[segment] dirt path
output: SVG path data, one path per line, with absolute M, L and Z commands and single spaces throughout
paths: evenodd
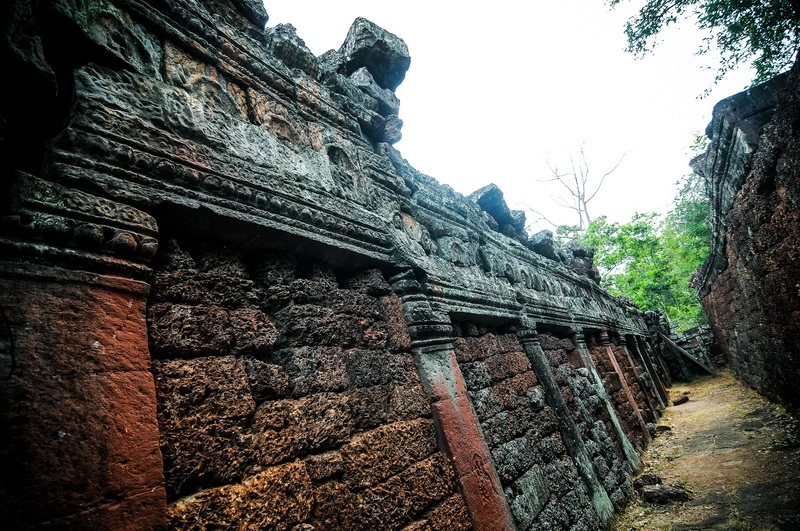
M 726 373 L 717 376 L 700 379 L 688 384 L 677 384 L 670 390 L 671 400 L 676 399 L 688 393 L 689 402 L 668 408 L 658 425 L 673 428 L 658 435 L 643 456 L 643 474 L 654 474 L 662 478 L 664 484 L 679 483 L 691 493 L 691 499 L 687 502 L 664 505 L 650 505 L 636 498 L 610 528 L 614 531 L 653 530 L 673 531 L 684 530 L 800 530 L 800 422 L 764 399 Z

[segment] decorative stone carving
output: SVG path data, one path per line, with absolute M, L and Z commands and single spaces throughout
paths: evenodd
M 17 0 L 0 9 L 29 25 L 0 24 L 11 38 L 0 42 L 4 72 L 22 84 L 1 89 L 14 101 L 0 101 L 2 144 L 0 304 L 9 332 L 0 342 L 3 366 L 14 367 L 13 383 L 0 389 L 12 404 L 4 423 L 26 411 L 31 416 L 14 444 L 33 449 L 11 472 L 33 478 L 4 488 L 20 525 L 94 526 L 97 530 L 203 526 L 213 519 L 334 529 L 376 528 L 507 529 L 522 526 L 594 528 L 607 518 L 609 505 L 625 499 L 624 456 L 597 448 L 613 445 L 614 429 L 594 424 L 600 393 L 592 391 L 582 358 L 565 338 L 542 334 L 558 346 L 545 353 L 527 333 L 535 327 L 559 331 L 610 329 L 620 336 L 644 337 L 648 330 L 641 311 L 621 304 L 596 284 L 588 250 L 552 248 L 553 260 L 530 249 L 523 213 L 510 210 L 493 184 L 468 199 L 414 169 L 391 144 L 400 138 L 399 102 L 394 93 L 411 62 L 403 40 L 363 19 L 356 20 L 340 50 L 315 58 L 290 25 L 265 29 L 266 14 L 255 0 L 123 0 L 57 4 L 60 31 L 53 29 L 49 4 L 36 10 Z M 47 465 L 62 446 L 70 450 L 52 459 L 89 488 L 78 489 L 67 474 L 47 478 Z M 76 451 L 83 461 L 103 464 L 81 472 L 70 459 Z M 78 39 L 68 58 L 64 34 Z M 70 428 L 58 439 L 62 416 Z M 548 433 L 533 433 L 541 421 Z
M 10 190 L 13 203 L 0 226 L 1 243 L 9 254 L 28 256 L 45 253 L 55 261 L 71 264 L 96 262 L 96 266 L 109 271 L 117 270 L 139 275 L 146 270 L 140 264 L 147 264 L 158 249 L 156 222 L 151 216 L 133 207 L 72 189 L 20 172 L 15 172 Z M 39 245 L 47 246 L 40 250 L 35 249 Z

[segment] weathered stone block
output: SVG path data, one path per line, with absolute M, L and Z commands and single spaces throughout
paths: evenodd
M 304 461 L 310 478 L 316 482 L 329 478 L 342 472 L 343 468 L 343 460 L 341 454 L 335 451 L 326 452 L 326 453 L 308 456 Z
M 256 303 L 257 299 L 250 292 L 253 288 L 253 282 L 248 279 L 237 278 L 215 272 L 203 272 L 193 268 L 181 269 L 170 271 L 159 271 L 154 274 L 152 280 L 153 292 L 152 303 L 168 302 L 177 304 L 196 305 L 207 304 L 224 307 L 228 309 L 240 307 L 244 302 Z
M 257 457 L 244 452 L 251 448 L 251 437 L 247 429 L 247 419 L 255 410 L 242 360 L 230 356 L 181 360 L 155 361 L 153 367 L 159 402 L 159 423 L 161 430 L 167 490 L 170 498 L 189 493 L 203 486 L 214 486 L 238 480 L 257 463 Z
M 350 529 L 365 529 L 368 516 L 359 505 L 359 499 L 343 483 L 331 482 L 319 486 L 314 489 L 314 505 L 313 509 L 314 521 L 321 529 L 343 530 Z
M 299 456 L 339 447 L 350 439 L 354 422 L 348 397 L 329 393 L 320 393 L 296 400 L 268 401 L 259 406 L 252 421 L 252 429 L 255 435 L 254 444 L 260 445 L 263 463 L 279 462 L 291 457 Z
M 303 347 L 284 349 L 275 352 L 271 358 L 280 362 L 289 380 L 290 392 L 292 396 L 299 397 L 316 393 L 342 391 L 348 388 L 351 384 L 346 367 L 346 353 L 342 349 L 334 347 Z M 303 322 L 296 323 L 297 328 L 302 328 Z
M 395 386 L 390 384 L 383 384 L 374 386 L 357 388 L 348 392 L 349 404 L 355 423 L 355 429 L 360 431 L 374 428 L 386 423 L 389 416 L 390 403 L 392 396 L 392 391 Z
M 281 59 L 287 66 L 301 70 L 313 78 L 317 77 L 319 73 L 319 66 L 316 58 L 297 34 L 295 28 L 290 24 L 279 24 L 271 28 L 267 28 L 265 32 L 265 43 L 267 50 Z
M 511 501 L 510 507 L 515 520 L 520 529 L 528 529 L 533 523 L 545 504 L 549 501 L 550 494 L 544 477 L 539 466 L 533 466 L 524 475 L 514 482 L 513 487 L 506 490 L 507 496 Z
M 216 306 L 192 306 L 164 303 L 155 305 L 148 309 L 148 320 L 152 323 L 149 328 L 151 347 L 156 357 L 187 357 L 225 355 L 232 351 L 233 341 L 228 312 Z
M 485 360 L 486 366 L 491 375 L 493 382 L 498 382 L 512 377 L 523 372 L 531 370 L 531 365 L 524 353 L 518 351 L 495 355 Z
M 230 312 L 229 317 L 232 330 L 233 350 L 238 354 L 250 354 L 261 355 L 270 352 L 277 339 L 278 334 L 275 326 L 260 310 L 249 308 L 240 308 Z
M 377 351 L 362 349 L 353 349 L 345 352 L 345 360 L 346 368 L 350 383 L 356 387 L 362 387 L 371 386 L 388 383 L 393 376 L 386 370 L 386 360 L 388 353 Z
M 526 392 L 526 396 L 530 405 L 534 411 L 541 411 L 546 405 L 546 399 L 544 391 L 541 386 L 537 385 L 536 387 L 532 387 Z
M 381 271 L 374 269 L 365 269 L 347 279 L 343 286 L 347 289 L 357 291 L 373 297 L 381 297 L 392 294 L 391 287 L 385 279 Z
M 353 490 L 359 490 L 376 485 L 437 451 L 433 424 L 430 420 L 419 419 L 413 421 L 392 423 L 355 437 L 340 449 L 344 464 L 343 481 Z
M 393 422 L 424 417 L 430 417 L 431 412 L 430 399 L 423 386 L 419 382 L 393 385 L 391 394 L 388 421 Z
M 494 355 L 516 350 L 517 351 L 521 350 L 518 343 L 515 338 L 509 340 L 509 336 L 496 336 L 493 334 L 484 334 L 476 338 L 456 338 L 454 341 L 454 347 L 459 363 L 486 359 Z
M 348 74 L 351 73 L 365 66 L 379 86 L 394 91 L 402 82 L 410 63 L 410 59 L 406 45 L 401 39 L 363 18 L 358 18 L 352 25 L 342 46 L 339 50 L 339 54 L 344 58 L 344 64 Z
M 460 366 L 467 388 L 471 391 L 482 389 L 490 386 L 492 382 L 492 376 L 485 362 L 476 361 L 476 362 L 461 363 Z
M 253 399 L 256 403 L 260 403 L 268 399 L 275 398 L 283 398 L 289 393 L 290 387 L 289 378 L 282 365 L 272 364 L 248 356 L 242 358 L 247 374 L 248 382 Z
M 410 336 L 403 312 L 402 303 L 396 295 L 388 295 L 380 298 L 380 304 L 382 309 L 382 313 L 386 321 L 387 331 L 387 343 L 386 348 L 394 352 L 406 350 L 410 349 L 411 341 Z
M 538 384 L 535 374 L 529 370 L 527 372 L 523 372 L 493 386 L 493 388 L 497 395 L 504 409 L 509 410 L 520 408 L 529 408 L 531 404 L 529 395 L 529 391 Z
M 432 531 L 465 531 L 472 528 L 467 510 L 463 498 L 461 494 L 455 494 L 437 506 L 427 514 L 427 520 Z
M 188 360 L 157 360 L 153 362 L 153 371 L 162 410 L 160 414 L 164 419 L 173 419 L 176 423 L 183 419 L 197 417 L 240 418 L 244 418 L 255 412 L 255 404 L 251 396 L 243 361 L 233 356 L 199 358 Z
M 521 437 L 496 446 L 491 453 L 499 476 L 503 484 L 507 486 L 511 484 L 533 466 L 539 458 L 536 448 L 531 446 L 529 441 L 526 437 Z M 509 497 L 510 504 L 513 497 Z
M 470 391 L 468 395 L 479 419 L 483 421 L 499 413 L 504 410 L 504 405 L 497 393 L 493 388 L 483 388 L 476 391 Z
M 367 68 L 363 67 L 350 74 L 350 79 L 353 83 L 368 95 L 373 98 L 378 102 L 378 111 L 382 116 L 387 117 L 391 115 L 398 115 L 400 102 L 392 91 L 388 89 L 382 88 L 377 84 Z
M 346 348 L 358 346 L 363 343 L 363 330 L 360 319 L 356 315 L 336 314 L 331 310 L 317 305 L 303 304 L 293 305 L 275 314 L 275 322 L 280 334 L 277 344 L 282 347 L 319 346 L 336 346 Z
M 368 507 L 368 521 L 373 529 L 383 526 L 391 528 L 399 528 L 414 516 L 421 513 L 435 503 L 445 499 L 455 491 L 455 478 L 452 466 L 443 454 L 435 453 L 426 459 L 403 470 L 385 482 L 368 489 L 359 494 L 358 498 L 361 507 Z
M 553 238 L 553 233 L 548 230 L 543 230 L 531 236 L 527 243 L 528 247 L 538 254 L 554 261 L 560 262 L 561 258 L 558 251 L 557 245 Z
M 207 490 L 195 495 L 180 500 L 169 507 L 169 524 L 171 528 L 194 530 L 206 529 L 210 526 L 221 528 L 239 527 L 248 528 L 266 528 L 287 531 L 308 519 L 313 506 L 314 494 L 310 479 L 302 462 L 296 462 L 275 467 L 246 479 L 241 484 L 224 486 Z

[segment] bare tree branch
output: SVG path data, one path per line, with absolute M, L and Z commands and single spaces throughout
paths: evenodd
M 573 210 L 578 215 L 578 226 L 581 230 L 586 228 L 591 222 L 591 217 L 588 208 L 588 204 L 598 193 L 609 176 L 619 168 L 627 153 L 623 154 L 614 166 L 610 170 L 603 174 L 595 186 L 590 186 L 591 180 L 590 168 L 586 154 L 585 147 L 582 143 L 579 149 L 578 159 L 570 154 L 569 161 L 570 171 L 564 173 L 560 172 L 558 167 L 548 160 L 547 164 L 551 174 L 549 178 L 537 180 L 542 183 L 557 183 L 566 191 L 569 202 L 563 197 L 553 199 L 559 206 Z
M 614 172 L 620 165 L 624 159 L 628 152 L 624 152 L 616 164 L 607 172 L 601 177 L 600 181 L 591 196 L 586 200 L 587 202 L 594 198 L 600 189 L 606 178 Z
M 520 203 L 529 211 L 533 213 L 539 217 L 535 220 L 531 220 L 533 224 L 539 221 L 544 221 L 555 228 L 557 228 L 559 225 L 550 220 L 546 215 L 539 211 L 531 207 L 525 202 Z

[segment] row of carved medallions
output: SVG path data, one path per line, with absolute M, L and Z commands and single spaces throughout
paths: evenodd
M 478 231 L 466 230 L 453 224 L 438 222 L 445 226 L 436 232 L 449 232 L 442 236 L 432 235 L 428 227 L 407 214 L 395 214 L 394 226 L 399 229 L 405 226 L 405 231 L 428 255 L 432 254 L 459 267 L 479 267 L 485 273 L 493 277 L 504 277 L 511 285 L 518 284 L 528 289 L 549 295 L 584 298 L 593 297 L 597 289 L 585 279 L 567 271 L 555 271 L 559 266 L 546 262 L 526 249 L 515 253 L 516 244 L 505 244 L 497 237 L 488 238 L 489 232 L 485 229 L 480 236 Z M 517 261 L 518 254 L 526 255 Z
M 96 262 L 103 268 L 136 274 L 146 272 L 145 266 L 154 256 L 158 248 L 156 220 L 136 208 L 47 181 L 22 172 L 14 172 L 11 189 L 11 207 L 0 226 L 8 256 L 29 255 L 77 263 Z
M 427 227 L 409 214 L 397 213 L 394 217 L 395 234 L 399 245 L 410 259 L 428 273 L 430 293 L 457 312 L 503 316 L 508 317 L 528 307 L 536 318 L 545 318 L 549 321 L 597 326 L 603 323 L 616 322 L 625 329 L 636 330 L 643 329 L 640 312 L 623 308 L 607 293 L 587 278 L 573 273 L 561 266 L 539 258 L 527 249 L 518 249 L 516 242 L 504 243 L 503 239 L 483 230 L 482 237 L 463 237 L 479 233 L 464 230 L 464 222 L 460 227 L 435 219 L 437 234 L 453 233 L 434 239 Z M 427 220 L 434 217 L 429 213 L 420 217 Z

